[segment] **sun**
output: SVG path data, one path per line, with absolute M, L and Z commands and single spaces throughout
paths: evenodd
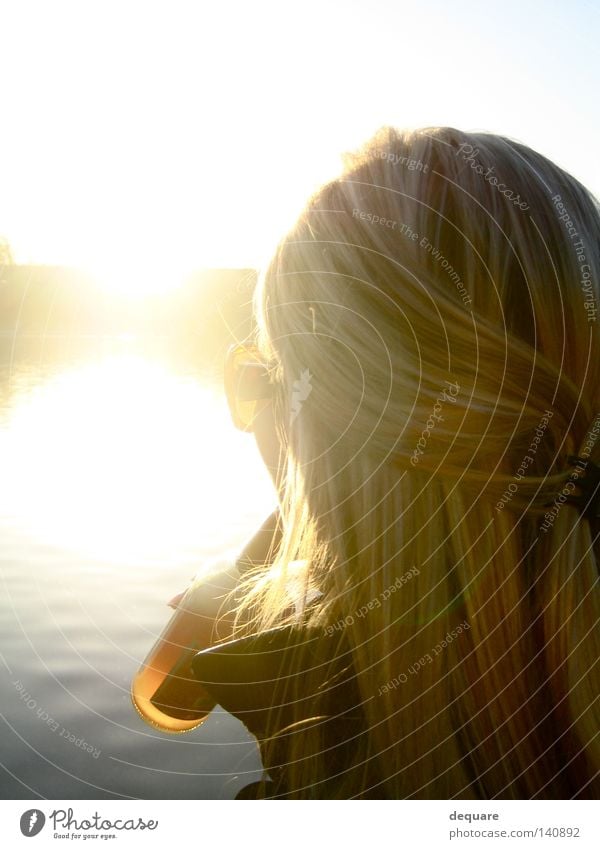
M 129 252 L 110 256 L 110 260 L 87 263 L 86 270 L 96 285 L 118 296 L 137 299 L 172 292 L 181 286 L 193 270 L 193 266 L 180 259 L 169 259 L 156 257 L 150 258 L 146 255 L 133 256 Z

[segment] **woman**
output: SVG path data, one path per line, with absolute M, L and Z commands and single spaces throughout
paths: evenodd
M 344 173 L 318 191 L 277 249 L 256 290 L 257 349 L 246 354 L 263 362 L 271 394 L 260 389 L 253 423 L 258 443 L 281 488 L 282 538 L 272 566 L 246 573 L 234 635 L 255 634 L 286 625 L 296 644 L 260 732 L 263 757 L 275 781 L 269 795 L 297 798 L 597 798 L 600 794 L 600 607 L 599 588 L 600 344 L 598 333 L 600 218 L 597 202 L 579 182 L 543 156 L 503 137 L 439 127 L 406 133 L 385 127 L 346 162 Z M 291 563 L 296 589 L 301 576 L 307 604 L 290 601 Z

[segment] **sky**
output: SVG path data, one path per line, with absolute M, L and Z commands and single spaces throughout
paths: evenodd
M 340 171 L 340 154 L 361 144 L 383 123 L 406 127 L 452 125 L 462 129 L 496 131 L 540 150 L 600 194 L 597 93 L 600 89 L 600 9 L 593 0 L 492 2 L 426 0 L 417 3 L 400 0 L 270 2 L 237 0 L 206 2 L 107 0 L 101 2 L 0 0 L 2 107 L 0 130 L 0 234 L 10 241 L 16 261 L 74 265 L 96 273 L 108 286 L 144 291 L 171 287 L 190 269 L 215 266 L 261 266 L 315 187 Z

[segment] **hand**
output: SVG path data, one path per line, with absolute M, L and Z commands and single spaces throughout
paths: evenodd
M 167 602 L 167 605 L 174 609 L 178 607 L 180 602 L 185 594 L 186 591 L 182 591 L 173 597 L 172 599 Z

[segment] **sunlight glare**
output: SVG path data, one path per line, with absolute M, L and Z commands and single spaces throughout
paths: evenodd
M 40 541 L 112 562 L 158 561 L 167 564 L 211 549 L 216 553 L 228 548 L 237 529 L 253 512 L 261 521 L 273 507 L 275 498 L 272 484 L 251 437 L 232 428 L 225 400 L 217 389 L 198 382 L 197 378 L 173 375 L 167 367 L 131 354 L 120 354 L 58 374 L 45 383 L 23 391 L 0 424 L 0 465 L 3 470 L 3 486 L 0 490 L 0 513 L 10 517 L 16 526 Z
M 111 256 L 110 262 L 88 263 L 87 270 L 96 285 L 115 294 L 130 298 L 136 298 L 169 293 L 183 284 L 186 276 L 191 270 L 181 262 L 169 261 L 157 259 L 151 262 L 144 260 L 142 253 L 137 257 L 132 257 L 127 254 Z

